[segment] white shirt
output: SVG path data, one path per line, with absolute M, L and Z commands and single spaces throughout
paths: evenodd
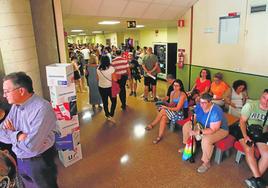
M 112 87 L 112 75 L 115 71 L 114 67 L 110 66 L 109 68 L 105 70 L 101 70 L 97 69 L 97 74 L 99 79 L 98 82 L 99 87 L 103 88 L 107 88 Z
M 88 60 L 89 58 L 90 50 L 87 48 L 85 48 L 81 50 L 81 52 L 83 55 L 85 60 Z

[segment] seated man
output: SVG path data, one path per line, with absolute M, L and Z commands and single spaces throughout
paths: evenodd
M 247 163 L 253 174 L 253 177 L 244 180 L 248 187 L 255 188 L 265 188 L 265 183 L 262 177 L 263 173 L 264 174 L 268 167 L 268 145 L 266 144 L 268 141 L 268 129 L 267 125 L 268 125 L 267 119 L 268 113 L 268 89 L 265 89 L 259 100 L 249 102 L 244 105 L 241 112 L 240 125 L 241 133 L 238 138 L 245 151 L 246 159 Z M 258 126 L 258 125 L 262 126 L 263 130 L 263 135 L 262 133 L 261 139 L 255 140 L 254 141 L 254 137 L 250 136 L 248 129 L 249 126 Z M 254 154 L 254 144 L 258 148 L 261 156 L 258 162 Z
M 170 95 L 173 90 L 174 90 L 173 85 L 175 81 L 175 79 L 173 75 L 172 74 L 168 74 L 166 80 L 167 78 L 167 81 L 169 85 L 166 96 L 160 100 L 156 102 L 157 107 L 158 106 L 161 105 L 165 105 L 169 104 L 170 100 Z

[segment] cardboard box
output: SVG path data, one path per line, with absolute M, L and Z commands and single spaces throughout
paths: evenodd
M 58 134 L 62 137 L 67 135 L 77 130 L 79 130 L 79 124 L 78 115 L 74 115 L 76 116 L 72 116 L 71 120 L 57 120 L 56 124 L 56 128 L 57 134 Z
M 80 145 L 76 145 L 78 146 L 73 149 L 75 150 L 62 150 L 58 151 L 59 157 L 60 160 L 65 167 L 67 167 L 73 164 L 82 159 L 82 153 L 81 144 L 78 144 Z
M 73 116 L 77 115 L 77 109 L 76 100 L 75 100 L 73 101 L 72 101 L 56 105 L 56 104 L 51 103 L 52 105 L 52 107 L 56 115 L 56 118 L 59 120 L 71 120 Z
M 70 85 L 66 87 L 56 86 L 51 86 L 49 87 L 51 102 L 54 105 L 60 104 L 73 101 L 76 100 L 76 94 L 75 85 L 76 84 L 72 83 Z
M 53 64 L 46 66 L 47 82 L 48 86 L 67 86 L 71 83 L 74 83 L 74 77 L 73 70 L 73 66 L 70 64 L 56 63 L 58 64 Z
M 76 131 L 75 131 L 63 137 L 62 137 L 58 134 L 55 135 L 55 143 L 57 150 L 73 150 L 79 143 L 80 145 L 80 131 L 78 130 Z

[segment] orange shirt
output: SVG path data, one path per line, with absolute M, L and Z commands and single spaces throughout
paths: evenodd
M 222 81 L 218 84 L 217 84 L 214 82 L 212 82 L 211 87 L 210 89 L 214 96 L 215 94 L 216 96 L 216 98 L 222 98 L 225 91 L 226 92 L 228 90 L 229 86 L 223 81 Z

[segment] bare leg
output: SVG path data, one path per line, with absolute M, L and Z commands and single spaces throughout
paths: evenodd
M 262 175 L 263 175 L 268 168 L 268 145 L 267 145 L 264 143 L 257 143 L 257 146 L 260 152 L 261 156 L 260 160 L 258 162 L 258 168 L 261 176 Z
M 247 163 L 252 172 L 254 177 L 260 177 L 261 175 L 261 174 L 258 167 L 257 161 L 254 154 L 254 147 L 251 147 L 247 146 L 243 139 L 241 139 L 239 140 L 244 149 L 245 154 Z
M 153 98 L 156 98 L 156 85 L 154 85 L 153 84 L 152 89 Z
M 148 98 L 148 90 L 149 90 L 148 86 L 145 86 L 144 89 L 144 98 Z
M 165 129 L 167 125 L 167 119 L 168 119 L 166 115 L 167 114 L 163 115 L 160 121 L 159 132 L 159 137 L 163 137 Z
M 156 117 L 151 124 L 152 128 L 154 126 L 159 122 L 161 122 L 159 121 L 163 118 L 162 117 L 166 116 L 166 113 L 164 109 L 161 109 L 161 110 L 157 115 Z M 166 120 L 165 118 L 165 122 L 166 124 Z

